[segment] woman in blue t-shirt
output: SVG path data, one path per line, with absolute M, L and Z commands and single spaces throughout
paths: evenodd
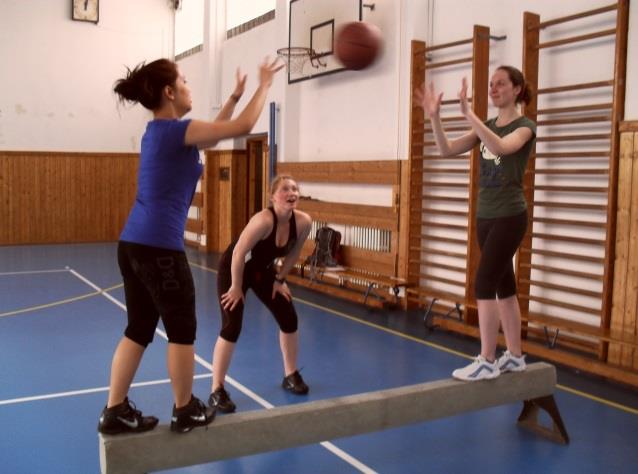
M 193 427 L 207 425 L 213 420 L 215 412 L 192 394 L 196 324 L 194 284 L 184 249 L 183 238 L 189 207 L 202 169 L 198 149 L 214 146 L 220 140 L 247 134 L 251 131 L 263 109 L 274 74 L 284 66 L 266 59 L 259 69 L 259 85 L 249 102 L 236 118 L 231 119 L 235 107 L 244 91 L 246 78 L 238 70 L 235 89 L 214 121 L 181 120 L 192 109 L 191 90 L 175 62 L 165 59 L 160 59 L 147 64 L 140 64 L 116 82 L 114 90 L 122 102 L 140 103 L 154 114 L 142 138 L 136 199 L 118 243 L 118 262 L 123 277 L 128 319 L 128 324 L 113 356 L 108 401 L 99 420 L 98 431 L 107 434 L 148 431 L 159 423 L 156 417 L 143 415 L 128 399 L 128 391 L 146 347 L 152 341 L 160 316 L 168 339 L 168 370 L 174 397 L 170 430 L 181 433 L 190 431 Z
M 502 66 L 497 68 L 490 80 L 489 94 L 493 104 L 498 110 L 498 116 L 483 122 L 470 108 L 467 97 L 467 82 L 464 78 L 459 95 L 461 112 L 471 125 L 471 131 L 453 140 L 447 139 L 440 116 L 442 93 L 436 94 L 433 85 L 416 90 L 414 95 L 431 121 L 436 143 L 442 156 L 454 156 L 468 151 L 480 144 L 480 173 L 476 228 L 481 255 L 475 279 L 475 290 L 477 301 L 482 352 L 469 365 L 453 372 L 453 377 L 469 381 L 494 378 L 507 371 L 522 371 L 527 367 L 521 349 L 521 318 L 512 260 L 526 232 L 528 219 L 526 202 L 523 191 L 523 177 L 536 135 L 536 124 L 521 114 L 517 105 L 522 102 L 529 103 L 531 92 L 521 72 L 512 66 Z M 500 321 L 508 349 L 497 359 L 495 354 Z

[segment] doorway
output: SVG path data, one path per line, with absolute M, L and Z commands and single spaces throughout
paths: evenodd
M 267 134 L 260 134 L 248 138 L 246 143 L 248 163 L 247 184 L 248 195 L 247 204 L 247 216 L 248 220 L 256 213 L 268 206 L 269 198 L 269 194 L 268 189 L 269 185 L 268 162 L 268 138 Z

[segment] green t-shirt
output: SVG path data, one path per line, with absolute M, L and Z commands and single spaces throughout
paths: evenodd
M 496 126 L 496 118 L 489 119 L 484 123 L 487 127 L 500 137 L 504 137 L 520 127 L 527 127 L 533 132 L 532 138 L 527 142 L 515 153 L 503 156 L 497 156 L 491 153 L 481 141 L 480 145 L 480 167 L 479 196 L 477 217 L 484 218 L 504 217 L 517 215 L 526 210 L 527 206 L 523 191 L 523 177 L 526 169 L 529 156 L 535 141 L 536 133 L 536 123 L 522 115 L 503 127 Z

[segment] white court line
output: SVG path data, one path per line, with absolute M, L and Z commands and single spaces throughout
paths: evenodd
M 23 275 L 31 274 L 50 273 L 56 273 L 67 272 L 69 271 L 68 267 L 64 269 L 35 270 L 25 271 L 3 272 L 0 273 L 0 276 Z
M 340 458 L 364 474 L 378 474 L 374 470 L 339 448 L 330 442 L 321 442 L 320 445 Z M 226 381 L 232 386 L 243 393 L 247 396 L 266 409 L 272 409 L 274 406 L 240 383 L 227 376 Z M 75 276 L 93 288 L 126 312 L 126 306 L 86 278 L 69 267 L 69 271 Z M 212 366 L 207 361 L 196 354 L 195 359 L 198 363 L 212 372 Z M 155 332 L 168 341 L 167 335 L 158 328 Z
M 54 393 L 50 394 L 18 398 L 4 400 L 0 400 L 0 405 L 6 405 L 29 402 L 43 400 L 53 399 L 73 396 L 104 392 L 108 392 L 109 388 L 107 385 L 106 387 L 102 387 L 72 391 Z M 161 379 L 161 380 L 133 383 L 131 387 L 139 387 L 157 385 L 170 383 L 170 379 Z M 213 374 L 201 374 L 193 376 L 195 379 L 210 378 Z

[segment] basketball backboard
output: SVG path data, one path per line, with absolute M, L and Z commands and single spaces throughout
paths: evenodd
M 345 23 L 362 20 L 363 0 L 291 0 L 289 12 L 289 48 L 309 48 L 315 52 L 314 59 L 306 61 L 301 71 L 288 67 L 288 83 L 293 83 L 318 77 L 345 70 L 333 54 L 333 46 L 336 32 Z

